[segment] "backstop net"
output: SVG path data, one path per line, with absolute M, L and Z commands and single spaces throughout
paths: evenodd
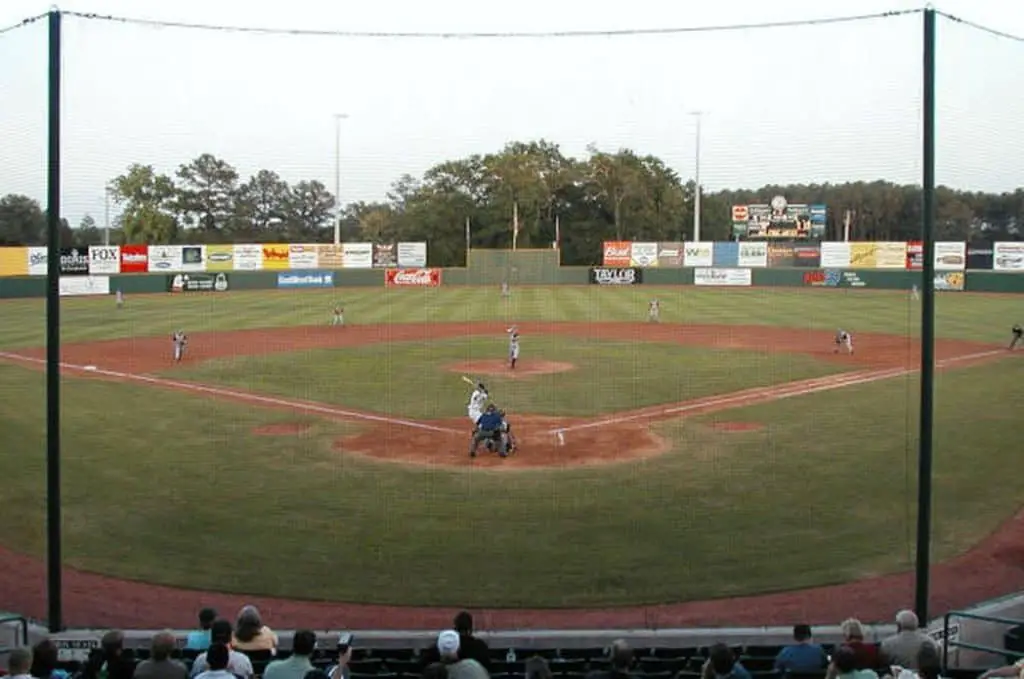
M 689 27 L 682 9 L 621 17 L 625 29 L 599 30 L 602 18 L 523 13 L 512 33 L 500 20 L 345 14 L 339 8 L 303 15 L 254 8 L 246 16 L 136 17 L 67 12 L 61 15 L 61 273 L 63 537 L 68 625 L 187 626 L 207 600 L 230 616 L 246 601 L 279 613 L 271 626 L 372 628 L 446 625 L 453 608 L 481 610 L 480 627 L 587 626 L 583 610 L 602 610 L 601 626 L 834 623 L 851 614 L 872 622 L 913 601 L 922 294 L 922 11 L 848 17 L 732 17 L 707 15 L 712 28 Z M 946 561 L 982 558 L 988 536 L 1016 511 L 1021 363 L 1006 351 L 1020 306 L 1009 293 L 1024 283 L 1020 228 L 1021 43 L 1012 36 L 939 14 L 937 52 L 936 376 L 933 534 L 937 603 L 977 595 Z M 0 557 L 24 574 L 25 587 L 0 592 L 0 605 L 42 617 L 45 534 L 44 321 L 48 22 L 46 16 L 0 33 L 0 292 L 0 334 L 0 471 L 6 476 Z M 337 606 L 279 606 L 279 600 L 336 602 Z M 993 570 L 985 588 L 1007 586 Z

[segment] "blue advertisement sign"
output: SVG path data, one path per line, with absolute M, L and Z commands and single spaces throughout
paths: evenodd
M 715 242 L 712 253 L 713 257 L 713 267 L 735 267 L 739 266 L 739 243 L 735 241 L 726 241 L 722 242 Z
M 333 288 L 335 285 L 335 276 L 334 272 L 311 271 L 306 272 L 300 271 L 279 273 L 277 277 L 277 288 Z

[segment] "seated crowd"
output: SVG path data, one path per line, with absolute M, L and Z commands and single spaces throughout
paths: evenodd
M 325 641 L 308 629 L 295 632 L 290 651 L 278 650 L 278 636 L 264 624 L 256 607 L 245 606 L 233 624 L 208 608 L 199 613 L 199 630 L 189 633 L 182 648 L 172 632 L 161 632 L 153 636 L 149 649 L 136 652 L 126 648 L 122 632 L 109 631 L 83 663 L 61 663 L 54 642 L 45 639 L 32 648 L 14 649 L 8 659 L 10 679 L 550 679 L 937 679 L 950 676 L 942 671 L 939 647 L 921 630 L 915 613 L 903 610 L 896 616 L 897 633 L 877 644 L 866 641 L 862 623 L 852 618 L 842 623 L 843 642 L 829 647 L 815 642 L 809 625 L 796 625 L 792 643 L 783 647 L 753 646 L 737 647 L 720 643 L 704 648 L 632 649 L 624 640 L 616 641 L 607 649 L 560 649 L 542 650 L 492 649 L 474 633 L 472 616 L 464 611 L 455 617 L 452 630 L 442 631 L 427 649 L 381 650 L 353 648 L 351 636 Z M 1016 665 L 990 670 L 976 679 L 1024 678 L 1024 660 Z

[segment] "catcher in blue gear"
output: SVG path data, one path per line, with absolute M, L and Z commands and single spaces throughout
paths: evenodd
M 473 434 L 470 447 L 470 458 L 475 457 L 481 442 L 489 452 L 497 452 L 500 457 L 506 457 L 515 450 L 515 441 L 512 435 L 510 426 L 505 418 L 505 412 L 497 409 L 494 404 L 489 404 L 486 410 L 478 420 L 477 427 Z
M 1008 349 L 1013 351 L 1018 343 L 1024 343 L 1024 327 L 1018 323 L 1011 328 L 1012 339 Z

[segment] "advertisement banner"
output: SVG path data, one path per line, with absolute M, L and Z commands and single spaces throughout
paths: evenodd
M 1008 271 L 1019 272 L 1024 271 L 1024 242 L 995 242 L 993 250 L 994 264 L 993 269 L 999 271 Z
M 158 273 L 165 272 L 176 272 L 181 270 L 182 260 L 182 250 L 181 246 L 158 245 L 148 247 L 148 271 Z
M 61 248 L 59 267 L 61 276 L 87 276 L 89 273 L 89 256 L 87 247 L 78 247 L 74 248 Z
M 277 288 L 333 288 L 335 285 L 335 276 L 334 272 L 313 271 L 295 271 L 297 272 L 281 273 L 277 274 Z
M 329 269 L 340 269 L 343 265 L 343 253 L 340 245 L 318 245 L 317 249 L 318 263 L 320 268 Z
M 403 242 L 397 244 L 397 266 L 403 268 L 424 268 L 427 264 L 427 243 L 423 242 Z
M 723 268 L 737 267 L 739 264 L 739 243 L 734 241 L 718 242 L 714 243 L 712 252 L 713 256 L 712 261 L 712 266 Z
M 874 244 L 875 246 L 875 268 L 882 269 L 905 269 L 907 250 L 906 242 L 878 242 Z
M 663 268 L 679 268 L 683 266 L 684 258 L 684 242 L 662 242 L 658 244 L 658 267 Z
M 48 272 L 48 251 L 46 247 L 29 247 L 26 254 L 28 275 L 35 276 L 45 276 Z
M 994 266 L 994 246 L 990 243 L 969 245 L 967 249 L 967 261 L 966 268 L 969 270 L 991 270 Z
M 373 249 L 373 268 L 394 268 L 398 266 L 397 250 L 395 244 L 374 244 Z
M 200 272 L 206 270 L 206 245 L 185 245 L 181 247 L 182 255 L 181 271 L 186 272 Z
M 237 244 L 233 246 L 233 270 L 255 271 L 263 269 L 263 246 L 259 244 Z
M 842 272 L 837 269 L 829 269 L 825 270 L 808 271 L 803 274 L 803 284 L 807 286 L 818 287 L 839 287 L 842 280 Z
M 218 244 L 216 245 L 206 245 L 206 271 L 233 271 L 235 262 L 234 251 L 235 246 L 231 245 Z
M 342 243 L 343 261 L 343 268 L 350 269 L 368 269 L 373 267 L 373 245 L 370 243 Z
M 60 277 L 59 282 L 59 296 L 75 296 L 110 295 L 110 278 L 107 276 L 87 276 Z
M 658 264 L 658 244 L 649 242 L 642 243 L 632 242 L 631 247 L 630 260 L 629 265 L 633 267 L 656 267 Z
M 385 287 L 437 287 L 441 285 L 442 279 L 442 269 L 409 268 L 407 269 L 387 269 L 385 273 Z
M 642 283 L 642 268 L 638 267 L 619 268 L 609 267 L 596 267 L 590 269 L 590 283 L 598 285 L 638 285 Z
M 876 243 L 870 242 L 852 242 L 848 244 L 850 255 L 849 268 L 860 268 L 869 269 L 876 268 Z
M 264 244 L 261 246 L 262 268 L 265 270 L 285 270 L 289 269 L 290 263 L 290 246 L 286 244 Z
M 923 267 L 923 243 L 920 241 L 909 241 L 906 245 L 906 269 L 911 270 L 921 270 Z
M 629 267 L 632 255 L 632 243 L 623 241 L 608 241 L 603 243 L 603 257 L 602 262 L 604 266 L 619 267 Z
M 121 246 L 120 251 L 120 269 L 121 273 L 146 273 L 149 268 L 148 246 L 143 244 L 131 244 Z
M 945 273 L 937 273 L 934 278 L 934 289 L 937 291 L 963 291 L 965 288 L 965 274 L 962 272 L 947 272 Z
M 739 244 L 737 261 L 739 266 L 744 267 L 751 267 L 762 268 L 768 266 L 768 244 L 765 242 L 743 242 Z
M 849 268 L 851 265 L 851 252 L 850 243 L 846 242 L 822 242 L 820 245 L 820 266 L 824 268 Z
M 962 271 L 966 269 L 967 259 L 967 246 L 965 242 L 935 242 L 934 265 L 936 271 Z
M 819 246 L 815 245 L 798 245 L 794 247 L 795 261 L 795 266 L 803 268 L 816 268 L 820 266 L 821 254 Z
M 121 262 L 119 246 L 89 246 L 89 274 L 92 275 L 100 274 L 104 275 L 117 274 L 121 271 L 120 266 Z
M 700 286 L 750 286 L 752 282 L 752 273 L 750 269 L 740 268 L 699 268 L 694 271 L 694 284 Z
M 796 266 L 796 255 L 794 243 L 768 243 L 767 262 L 768 267 L 779 268 L 790 268 Z
M 29 255 L 28 248 L 22 247 L 0 247 L 0 277 L 19 276 L 24 276 L 29 274 L 29 266 L 28 259 Z
M 228 273 L 181 273 L 167 277 L 167 291 L 172 292 L 223 292 L 229 290 L 229 282 Z
M 716 245 L 712 242 L 685 242 L 684 247 L 684 267 L 710 267 L 713 263 L 713 252 Z
M 313 244 L 291 244 L 289 247 L 289 268 L 293 270 L 306 269 L 314 269 L 319 268 L 319 258 L 317 245 Z

